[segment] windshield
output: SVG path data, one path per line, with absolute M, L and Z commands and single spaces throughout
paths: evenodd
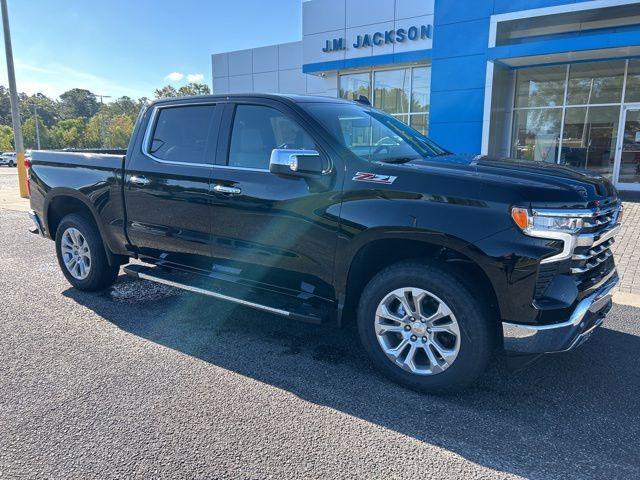
M 387 113 L 369 107 L 346 103 L 318 103 L 303 105 L 307 111 L 323 125 L 339 143 L 361 158 L 368 161 L 395 162 L 402 162 L 414 159 L 445 155 L 449 153 L 420 133 Z

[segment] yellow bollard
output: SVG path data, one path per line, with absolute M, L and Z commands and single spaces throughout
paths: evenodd
M 27 174 L 25 164 L 25 152 L 17 152 L 16 155 L 18 173 L 19 189 L 21 198 L 29 198 L 27 183 Z

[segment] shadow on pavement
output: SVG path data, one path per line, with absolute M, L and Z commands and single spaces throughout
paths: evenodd
M 510 373 L 499 360 L 475 387 L 455 396 L 438 397 L 418 394 L 390 383 L 374 371 L 361 349 L 355 327 L 340 329 L 302 324 L 241 307 L 186 293 L 145 300 L 146 282 L 139 281 L 139 294 L 124 299 L 108 292 L 96 295 L 69 289 L 64 294 L 125 331 L 229 370 L 288 391 L 309 402 L 326 406 L 432 445 L 437 445 L 479 464 L 499 471 L 535 478 L 549 477 L 568 478 L 603 477 L 640 478 L 640 355 L 640 337 L 603 327 L 587 344 L 574 352 L 550 357 L 522 372 Z M 611 325 L 621 323 L 626 310 L 616 307 L 611 314 Z M 138 287 L 132 279 L 121 278 L 120 285 Z

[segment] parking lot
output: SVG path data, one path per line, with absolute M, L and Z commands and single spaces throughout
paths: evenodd
M 578 351 L 551 357 L 522 372 L 510 372 L 499 358 L 477 386 L 459 395 L 438 397 L 418 394 L 391 384 L 374 371 L 360 348 L 355 330 L 297 324 L 277 317 L 126 277 L 107 292 L 92 295 L 71 289 L 58 269 L 52 242 L 29 234 L 26 213 L 0 208 L 0 478 L 443 478 L 640 478 L 640 323 L 640 308 L 616 304 L 602 329 Z

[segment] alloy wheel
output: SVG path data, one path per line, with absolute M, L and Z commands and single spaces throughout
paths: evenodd
M 61 247 L 62 258 L 66 268 L 73 277 L 78 280 L 83 280 L 87 278 L 91 269 L 91 252 L 87 240 L 78 229 L 71 227 L 64 231 L 62 236 Z
M 423 289 L 411 287 L 397 289 L 387 294 L 378 305 L 375 317 L 375 331 L 379 344 L 389 360 L 402 369 L 416 375 L 433 375 L 441 373 L 453 364 L 460 350 L 460 328 L 455 316 L 447 304 L 435 295 Z

